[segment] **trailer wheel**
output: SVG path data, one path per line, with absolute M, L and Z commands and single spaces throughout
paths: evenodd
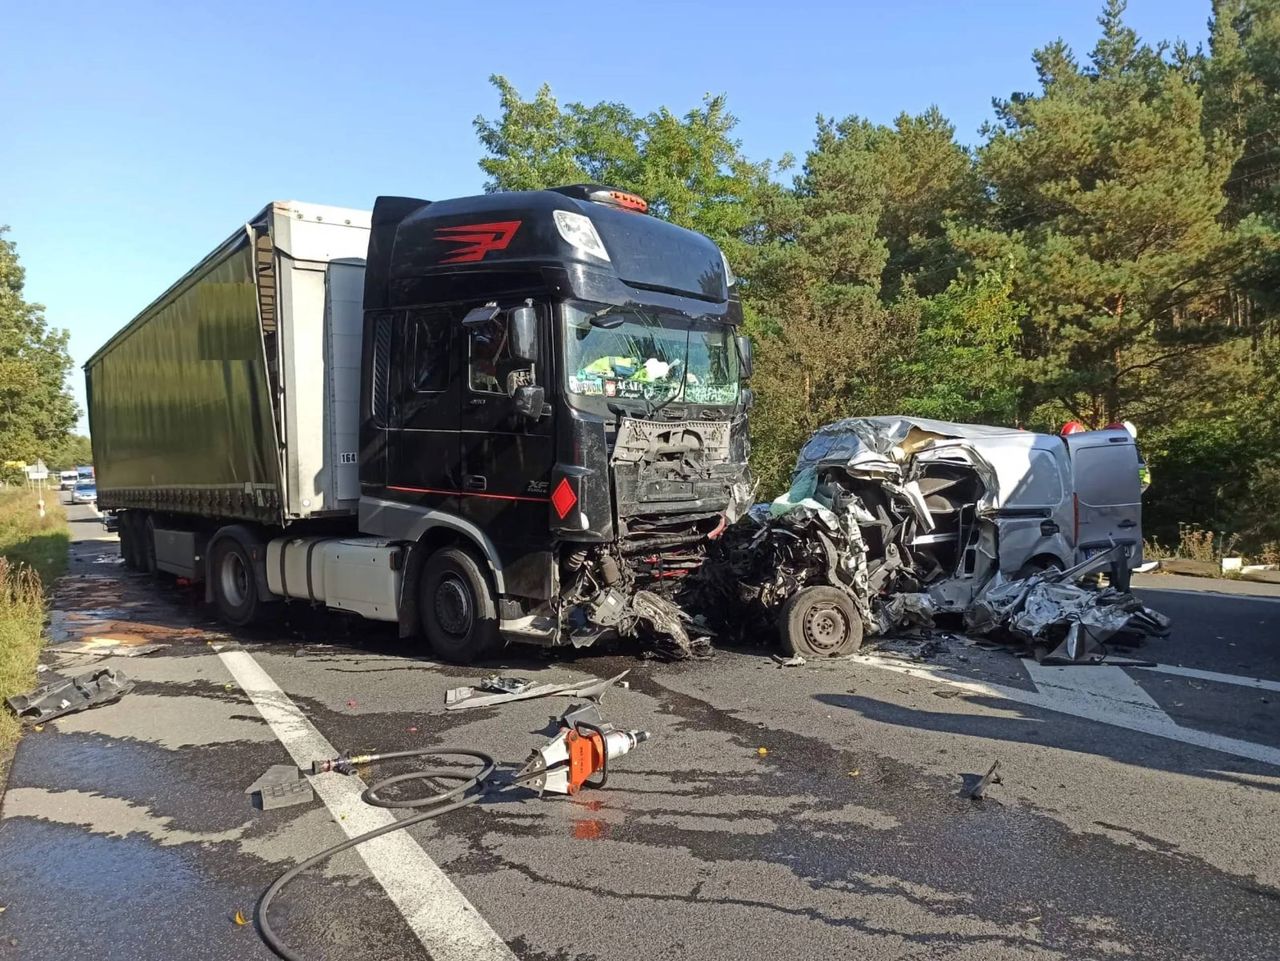
M 442 548 L 428 557 L 421 575 L 418 602 L 423 631 L 434 653 L 443 660 L 455 663 L 469 663 L 486 658 L 497 651 L 500 641 L 496 600 L 488 577 L 480 561 L 468 550 L 454 546 Z
M 210 561 L 210 570 L 213 599 L 222 619 L 237 627 L 246 626 L 257 619 L 262 607 L 252 562 L 247 548 L 236 538 L 228 536 L 219 539 L 213 549 Z
M 137 548 L 137 552 L 141 569 L 153 576 L 159 572 L 156 559 L 155 534 L 155 524 L 154 519 L 151 515 L 147 515 L 141 525 L 141 542 Z
M 127 570 L 139 570 L 140 566 L 137 551 L 137 536 L 132 513 L 126 513 L 120 518 L 119 535 L 120 552 Z
M 860 649 L 863 639 L 863 623 L 850 598 L 837 588 L 826 586 L 810 586 L 802 589 L 791 596 L 782 607 L 779 620 L 780 640 L 785 651 L 807 657 L 829 657 L 853 653 Z

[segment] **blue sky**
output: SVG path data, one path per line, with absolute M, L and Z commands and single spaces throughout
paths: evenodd
M 802 153 L 811 141 L 815 115 L 859 114 L 880 122 L 937 104 L 970 144 L 991 114 L 991 97 L 1035 88 L 1031 51 L 1060 35 L 1083 56 L 1093 45 L 1101 0 L 894 0 L 890 2 L 668 2 L 657 0 L 624 6 L 514 2 L 252 3 L 233 0 L 197 4 L 47 1 L 10 5 L 0 40 L 0 103 L 4 103 L 0 159 L 0 224 L 9 224 L 27 273 L 27 297 L 45 304 L 51 324 L 69 329 L 76 364 L 268 200 L 292 199 L 368 208 L 379 193 L 437 198 L 477 192 L 483 183 L 472 119 L 497 113 L 489 74 L 504 73 L 528 96 L 545 81 L 561 101 L 619 100 L 642 112 L 665 105 L 682 114 L 709 92 L 727 92 L 745 149 L 755 159 Z M 1128 20 L 1147 39 L 1205 40 L 1210 0 L 1130 0 Z M 72 383 L 83 407 L 83 381 L 78 369 Z

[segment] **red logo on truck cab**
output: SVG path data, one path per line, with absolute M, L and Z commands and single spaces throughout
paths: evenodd
M 522 221 L 506 221 L 439 228 L 434 232 L 437 240 L 464 245 L 451 252 L 450 256 L 441 259 L 440 263 L 445 264 L 481 261 L 490 251 L 505 249 L 513 238 Z

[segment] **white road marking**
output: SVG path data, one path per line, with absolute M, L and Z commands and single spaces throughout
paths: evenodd
M 1255 594 L 1214 589 L 1210 588 L 1200 589 L 1192 589 L 1152 586 L 1145 584 L 1138 585 L 1134 584 L 1134 590 L 1138 592 L 1149 591 L 1182 595 L 1192 597 L 1205 597 L 1215 600 L 1227 598 L 1234 600 L 1251 601 L 1270 603 L 1280 603 L 1280 597 L 1272 594 Z M 1257 582 L 1263 584 L 1271 582 Z
M 1140 669 L 1219 683 L 1229 684 L 1280 693 L 1280 682 L 1203 670 L 1172 665 L 1157 664 L 1143 667 Z
M 406 832 L 394 832 L 359 845 L 356 849 L 434 961 L 484 961 L 488 959 L 515 960 L 514 953 L 440 868 Z M 217 654 L 301 769 L 309 769 L 313 760 L 335 757 L 338 753 L 255 660 L 244 650 L 221 651 Z M 311 784 L 345 833 L 352 837 L 396 821 L 391 811 L 366 804 L 359 798 L 366 786 L 362 778 L 331 773 L 311 777 Z
M 1280 767 L 1280 749 L 1177 725 L 1144 692 L 1136 693 L 1113 675 L 1107 677 L 1105 672 L 1124 673 L 1121 668 L 1106 665 L 1045 668 L 1035 665 L 1040 672 L 1061 671 L 1062 675 L 1042 675 L 1046 689 L 1031 691 L 999 684 L 956 677 L 943 669 L 930 665 L 908 665 L 868 655 L 857 655 L 852 659 L 864 665 L 936 683 L 944 683 L 975 695 L 999 698 L 1164 738 Z M 1089 683 L 1096 671 L 1104 673 Z

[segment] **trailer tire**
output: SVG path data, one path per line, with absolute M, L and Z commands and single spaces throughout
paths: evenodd
M 126 513 L 120 518 L 119 531 L 119 538 L 120 552 L 126 569 L 137 571 L 140 567 L 137 551 L 137 537 L 131 513 Z
M 219 539 L 212 550 L 209 568 L 213 600 L 221 618 L 235 627 L 247 626 L 258 619 L 262 611 L 263 603 L 259 595 L 257 580 L 248 548 L 237 538 L 228 536 Z
M 142 537 L 137 549 L 141 569 L 153 576 L 159 573 L 156 557 L 155 536 L 155 522 L 153 517 L 148 514 L 140 525 Z
M 470 663 L 490 657 L 497 652 L 501 642 L 495 593 L 481 561 L 469 550 L 456 546 L 446 546 L 427 557 L 419 583 L 418 607 L 423 631 L 433 651 L 440 659 L 454 663 Z
M 831 657 L 855 653 L 863 643 L 864 626 L 851 598 L 842 591 L 834 587 L 822 585 L 801 588 L 784 603 L 779 616 L 779 630 L 782 646 L 787 652 L 805 657 Z

